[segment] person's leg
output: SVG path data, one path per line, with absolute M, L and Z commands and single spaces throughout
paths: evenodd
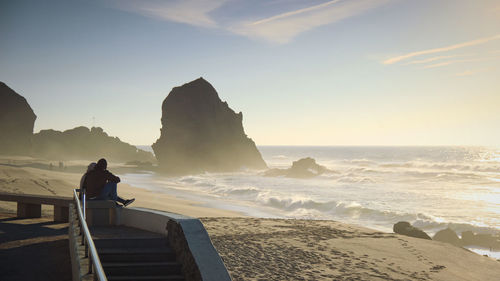
M 93 199 L 98 200 L 108 200 L 109 198 L 109 194 L 111 191 L 111 186 L 109 186 L 106 184 L 103 188 L 100 194 Z
M 126 200 L 118 196 L 116 197 L 116 201 L 121 203 L 124 204 L 125 204 Z
M 105 198 L 102 199 L 109 200 L 113 200 L 121 203 L 125 206 L 127 206 L 136 200 L 134 199 L 130 199 L 126 200 L 122 198 L 117 195 L 117 183 L 113 183 L 109 182 L 111 183 L 107 183 L 103 189 L 103 194 L 101 195 Z
M 119 202 L 123 204 L 127 201 L 117 195 L 117 183 L 109 182 L 104 186 L 104 187 L 102 192 L 98 199 L 105 200 L 111 200 Z

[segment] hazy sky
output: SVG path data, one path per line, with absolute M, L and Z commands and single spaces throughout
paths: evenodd
M 266 1 L 248 0 L 152 0 L 46 1 L 0 0 L 0 79 L 28 100 L 37 115 L 35 131 L 50 128 L 63 130 L 82 125 L 103 127 L 108 133 L 132 144 L 152 144 L 160 135 L 161 104 L 171 89 L 202 76 L 209 81 L 236 112 L 242 111 L 245 131 L 257 144 L 330 145 L 500 145 L 500 0 L 270 0 Z

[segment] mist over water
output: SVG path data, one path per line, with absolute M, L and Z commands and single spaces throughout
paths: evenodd
M 248 170 L 237 173 L 207 174 L 169 178 L 154 174 L 128 174 L 123 176 L 124 181 L 136 186 L 172 194 L 183 198 L 199 200 L 209 206 L 240 211 L 252 216 L 265 217 L 328 219 L 351 223 L 391 232 L 393 224 L 402 220 L 408 221 L 432 235 L 437 231 L 449 227 L 459 233 L 468 230 L 480 233 L 500 234 L 500 150 L 481 147 L 312 147 L 260 146 L 259 150 L 270 168 L 288 168 L 292 162 L 304 157 L 314 157 L 318 163 L 334 171 L 312 179 L 299 179 L 263 177 L 260 172 Z

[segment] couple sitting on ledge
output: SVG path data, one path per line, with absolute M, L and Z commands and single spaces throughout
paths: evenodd
M 92 200 L 112 200 L 120 203 L 124 206 L 127 206 L 136 200 L 134 198 L 125 200 L 117 195 L 117 185 L 120 181 L 120 178 L 114 175 L 107 170 L 107 161 L 103 158 L 96 163 L 91 163 L 88 167 L 87 172 L 83 175 L 81 180 L 80 185 L 81 190 L 85 190 L 87 199 Z M 122 206 L 117 203 L 116 204 L 118 206 Z

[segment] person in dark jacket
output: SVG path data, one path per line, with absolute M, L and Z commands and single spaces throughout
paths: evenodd
M 85 187 L 86 182 L 85 181 L 87 174 L 95 168 L 96 164 L 97 163 L 93 162 L 88 165 L 87 171 L 82 177 L 80 181 L 80 188 L 79 199 L 82 199 L 82 194 L 85 193 L 86 193 L 86 185 Z
M 97 163 L 93 169 L 86 174 L 85 180 L 86 194 L 89 199 L 104 200 L 113 200 L 121 203 L 126 206 L 132 203 L 136 199 L 130 199 L 126 200 L 122 198 L 117 195 L 117 185 L 120 181 L 120 178 L 114 175 L 107 170 L 107 161 L 102 157 Z

